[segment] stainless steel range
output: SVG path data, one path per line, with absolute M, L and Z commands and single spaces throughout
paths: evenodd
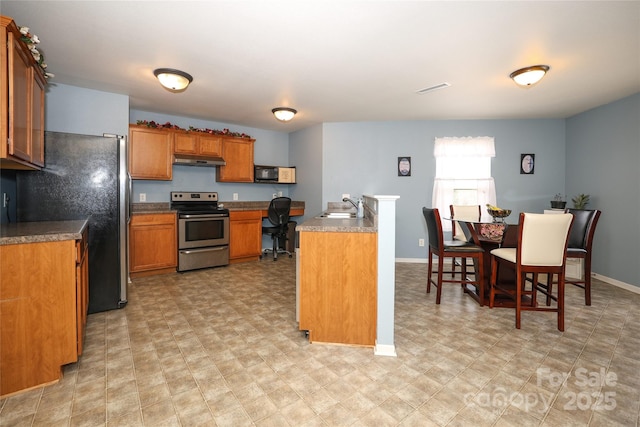
M 178 272 L 186 271 L 203 268 L 228 265 L 229 261 L 229 211 L 218 205 L 218 194 L 214 192 L 171 192 L 171 209 L 176 210 L 178 217 Z

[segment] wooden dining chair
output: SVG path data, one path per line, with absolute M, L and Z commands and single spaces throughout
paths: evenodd
M 565 212 L 573 215 L 574 219 L 568 239 L 567 256 L 568 259 L 581 259 L 583 264 L 582 269 L 582 278 L 566 278 L 565 283 L 572 284 L 585 290 L 585 305 L 591 306 L 591 270 L 592 248 L 595 231 L 601 212 L 600 210 L 566 209 Z M 547 306 L 553 298 L 554 299 L 552 287 L 555 281 L 549 279 L 547 293 Z
M 464 219 L 470 221 L 480 221 L 481 215 L 481 205 L 450 205 L 450 213 L 452 221 L 452 240 L 470 241 L 468 235 L 463 227 L 455 218 Z M 451 276 L 453 277 L 456 273 L 456 268 L 458 263 L 456 258 L 452 258 L 452 263 Z M 465 266 L 465 272 L 467 259 L 463 257 L 460 261 L 460 266 Z
M 515 300 L 516 328 L 521 329 L 521 312 L 525 310 L 538 311 L 548 311 L 557 313 L 558 330 L 564 331 L 564 299 L 566 252 L 569 233 L 574 217 L 570 214 L 547 215 L 543 214 L 521 213 L 519 219 L 519 234 L 516 248 L 499 248 L 491 251 L 490 307 L 494 307 L 496 294 L 506 295 Z M 556 274 L 558 278 L 558 288 L 555 306 L 538 306 L 536 296 L 539 290 L 538 279 L 540 275 L 547 275 L 548 280 Z M 501 282 L 499 276 L 499 270 L 502 266 L 515 270 L 515 284 Z
M 480 306 L 484 305 L 484 297 L 485 283 L 483 261 L 482 259 L 484 251 L 481 247 L 467 241 L 457 240 L 445 241 L 442 226 L 440 215 L 437 208 L 430 208 L 422 207 L 423 213 L 427 227 L 429 245 L 428 252 L 428 275 L 426 292 L 430 293 L 432 283 L 437 289 L 436 304 L 440 304 L 443 283 L 456 283 L 475 286 L 480 299 Z M 463 273 L 459 279 L 444 279 L 445 267 L 444 262 L 446 258 L 472 258 L 478 261 L 474 263 L 477 267 L 474 271 L 474 280 L 468 278 L 466 270 L 466 266 L 463 266 Z M 433 271 L 433 256 L 438 256 L 437 271 L 437 277 L 435 281 L 432 279 Z

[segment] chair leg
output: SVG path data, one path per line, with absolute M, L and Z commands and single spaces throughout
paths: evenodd
M 558 331 L 564 331 L 564 300 L 565 282 L 565 278 L 564 271 L 558 275 L 558 294 L 557 298 L 558 320 Z
M 431 285 L 432 267 L 433 259 L 431 250 L 429 248 L 428 261 L 428 270 L 427 281 L 426 294 L 430 293 Z
M 474 268 L 475 277 L 477 284 L 478 293 L 479 293 L 480 306 L 485 306 L 485 281 L 484 268 L 483 263 L 484 265 L 483 259 L 480 257 L 478 260 L 476 268 Z
M 520 271 L 517 271 L 516 274 L 516 315 L 515 324 L 517 329 L 521 328 L 522 295 L 522 288 L 524 284 L 523 275 Z
M 585 305 L 590 306 L 591 304 L 591 258 L 588 254 L 588 256 L 584 258 L 584 278 L 585 300 Z
M 440 304 L 443 280 L 443 271 L 444 269 L 443 260 L 439 258 L 438 261 L 437 283 L 437 285 L 436 304 Z
M 490 290 L 489 307 L 492 308 L 494 307 L 495 295 L 495 287 L 497 279 L 497 263 L 496 259 L 492 255 L 491 260 L 491 273 L 489 287 L 490 285 Z
M 275 235 L 272 236 L 273 248 L 273 260 L 276 261 L 277 259 L 277 236 Z
M 547 274 L 547 289 L 546 305 L 550 307 L 551 302 L 551 298 L 553 287 L 553 280 L 554 276 L 551 274 Z
M 451 275 L 452 279 L 454 277 L 456 270 L 456 257 L 452 258 L 452 262 Z

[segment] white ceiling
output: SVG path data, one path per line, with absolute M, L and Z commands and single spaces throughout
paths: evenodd
M 0 11 L 37 35 L 50 72 L 56 75 L 50 82 L 130 95 L 130 108 L 288 132 L 322 122 L 456 119 L 564 118 L 640 91 L 640 1 L 557 1 L 553 2 L 495 1 L 270 1 L 15 1 L 1 0 Z M 195 80 L 185 92 L 177 94 L 162 89 L 152 72 L 160 67 L 178 68 L 191 74 Z M 538 85 L 528 89 L 519 88 L 507 77 L 513 70 L 534 64 L 548 64 L 552 69 Z M 299 114 L 289 124 L 276 121 L 270 110 L 278 105 L 296 108 Z M 445 82 L 452 86 L 422 95 L 415 91 Z

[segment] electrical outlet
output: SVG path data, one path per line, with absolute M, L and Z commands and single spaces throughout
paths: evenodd
M 275 199 L 277 197 L 277 193 L 273 193 L 272 195 L 272 199 Z
M 238 193 L 233 193 L 233 200 L 236 201 L 238 200 Z
M 425 245 L 425 240 L 423 239 L 419 239 L 419 245 L 420 247 L 424 247 Z
M 3 207 L 7 207 L 7 206 L 9 203 L 10 199 L 8 194 L 7 193 L 3 193 Z
M 342 195 L 342 199 L 349 198 L 351 197 L 349 193 L 343 193 Z
M 282 197 L 283 196 L 283 192 L 281 191 L 278 192 L 278 197 Z
M 139 201 L 141 202 L 145 202 L 146 200 L 146 193 L 140 193 L 139 196 Z

